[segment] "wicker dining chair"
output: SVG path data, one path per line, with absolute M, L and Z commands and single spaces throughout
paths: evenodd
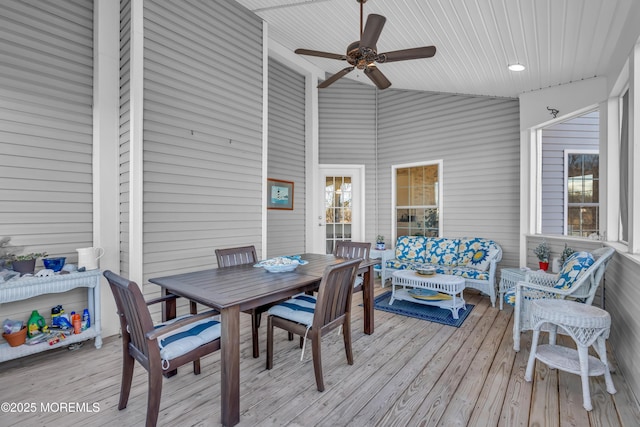
M 341 326 L 348 365 L 353 365 L 353 355 L 351 341 L 351 306 L 353 290 L 353 285 L 361 258 L 338 264 L 327 266 L 322 277 L 317 297 L 303 293 L 270 308 L 267 323 L 267 358 L 266 367 L 269 371 L 273 366 L 274 334 L 274 328 L 277 327 L 311 340 L 312 346 L 312 355 L 317 388 L 320 392 L 324 390 L 321 355 L 321 338 L 328 332 Z
M 221 249 L 215 249 L 218 267 L 229 267 L 238 265 L 251 264 L 258 262 L 255 246 L 240 247 Z M 252 345 L 252 351 L 254 359 L 259 357 L 259 338 L 258 331 L 261 321 L 261 315 L 269 309 L 274 304 L 270 304 L 243 311 L 243 312 L 251 315 Z
M 148 306 L 177 296 L 170 295 L 145 302 L 140 289 L 136 283 L 109 271 L 105 271 L 104 276 L 108 281 L 114 297 L 121 326 L 123 358 L 122 378 L 118 410 L 126 408 L 131 388 L 134 368 L 136 359 L 148 372 L 148 393 L 146 427 L 153 427 L 157 423 L 161 398 L 163 375 L 187 363 L 194 362 L 194 373 L 199 373 L 199 364 L 197 371 L 195 361 L 204 356 L 220 349 L 220 322 L 211 317 L 220 314 L 216 311 L 209 311 L 201 314 L 184 316 L 157 325 L 153 324 Z
M 336 241 L 336 244 L 333 255 L 343 258 L 352 259 L 360 258 L 361 259 L 368 259 L 370 253 L 371 243 L 363 242 L 341 241 Z M 354 284 L 354 293 L 363 289 L 363 276 L 357 275 Z

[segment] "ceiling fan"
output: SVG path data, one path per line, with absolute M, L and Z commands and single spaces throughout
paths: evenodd
M 337 54 L 305 49 L 296 49 L 295 53 L 299 54 L 347 61 L 350 65 L 320 83 L 317 88 L 326 88 L 356 68 L 361 69 L 370 80 L 380 89 L 385 89 L 391 86 L 391 82 L 386 77 L 377 67 L 376 63 L 392 62 L 433 57 L 436 52 L 436 46 L 428 46 L 394 51 L 378 54 L 376 44 L 386 21 L 384 16 L 373 14 L 369 14 L 363 31 L 363 5 L 368 0 L 356 0 L 360 5 L 360 39 L 348 45 L 346 55 Z

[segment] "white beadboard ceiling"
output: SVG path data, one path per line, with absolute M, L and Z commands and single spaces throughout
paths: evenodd
M 365 22 L 367 14 L 374 13 L 385 16 L 387 20 L 377 45 L 380 52 L 432 45 L 438 47 L 434 58 L 380 64 L 379 69 L 392 81 L 392 88 L 502 97 L 516 97 L 522 93 L 605 75 L 617 48 L 623 45 L 630 49 L 633 43 L 621 39 L 626 21 L 637 15 L 631 11 L 637 8 L 638 0 L 368 0 L 364 6 Z M 302 48 L 344 54 L 348 44 L 359 39 L 359 4 L 357 0 L 236 0 L 268 22 L 270 38 L 289 49 Z M 305 56 L 306 60 L 331 74 L 349 66 L 345 61 Z M 371 84 L 359 69 L 345 77 Z M 509 63 L 520 63 L 526 66 L 526 71 L 516 73 L 506 69 Z

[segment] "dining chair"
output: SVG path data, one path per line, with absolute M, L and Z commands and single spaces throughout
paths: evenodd
M 273 367 L 274 333 L 274 326 L 305 338 L 311 340 L 312 346 L 312 355 L 317 388 L 320 392 L 324 391 L 321 356 L 321 339 L 327 332 L 342 326 L 343 338 L 348 364 L 353 366 L 353 357 L 351 339 L 351 306 L 353 290 L 353 285 L 358 267 L 362 259 L 358 258 L 343 263 L 327 266 L 323 274 L 318 292 L 317 297 L 301 293 L 282 303 L 275 305 L 268 310 L 267 329 L 267 358 L 266 367 L 269 371 Z M 305 344 L 303 346 L 301 359 L 304 354 Z
M 152 427 L 157 425 L 162 389 L 163 375 L 179 367 L 220 349 L 220 339 L 221 329 L 220 322 L 211 318 L 219 314 L 216 310 L 194 315 L 186 315 L 154 326 L 147 306 L 178 297 L 172 294 L 146 302 L 136 283 L 107 270 L 103 273 L 109 284 L 115 299 L 117 312 L 120 319 L 123 349 L 123 359 L 122 378 L 118 410 L 126 409 L 132 383 L 134 367 L 136 359 L 148 372 L 148 392 L 146 426 Z
M 254 246 L 239 247 L 222 249 L 215 249 L 218 267 L 229 267 L 238 265 L 251 264 L 258 262 L 256 250 Z M 254 358 L 259 358 L 259 338 L 258 331 L 261 321 L 261 315 L 269 309 L 273 304 L 261 306 L 251 309 L 243 311 L 243 312 L 251 315 L 251 322 L 253 353 Z
M 368 259 L 369 257 L 371 247 L 371 243 L 366 242 L 336 241 L 333 255 L 343 258 L 352 259 L 358 258 L 363 259 Z M 363 279 L 362 275 L 357 275 L 354 284 L 354 292 L 362 290 L 363 284 Z

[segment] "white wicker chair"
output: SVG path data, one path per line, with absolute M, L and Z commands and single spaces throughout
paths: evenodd
M 515 352 L 520 350 L 520 334 L 525 331 L 532 330 L 534 326 L 531 321 L 531 315 L 532 301 L 538 299 L 570 299 L 590 305 L 593 301 L 600 282 L 604 275 L 608 263 L 615 252 L 615 249 L 602 247 L 592 252 L 595 262 L 566 290 L 554 288 L 557 280 L 557 275 L 539 272 L 530 272 L 525 276 L 525 280 L 517 283 L 515 289 L 515 306 L 513 336 Z

